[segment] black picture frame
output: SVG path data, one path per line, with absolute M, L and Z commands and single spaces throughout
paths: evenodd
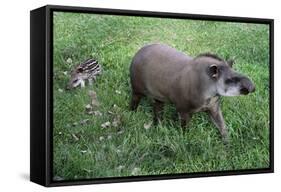
M 30 121 L 31 125 L 30 130 L 30 179 L 31 181 L 44 186 L 54 186 L 75 185 L 88 184 L 137 181 L 154 180 L 166 179 L 187 178 L 234 175 L 265 173 L 274 173 L 274 148 L 273 144 L 274 126 L 273 112 L 274 102 L 273 82 L 274 42 L 274 19 L 269 19 L 236 17 L 189 14 L 177 13 L 155 12 L 128 10 L 107 9 L 95 8 L 46 5 L 46 6 L 30 11 L 30 68 L 31 74 L 30 79 L 30 84 L 31 88 L 30 93 Z M 52 166 L 53 155 L 52 151 L 53 147 L 52 140 L 52 123 L 53 117 L 52 110 L 53 108 L 52 75 L 53 62 L 52 64 L 53 52 L 53 11 L 105 14 L 151 17 L 166 18 L 191 19 L 196 20 L 221 21 L 268 24 L 270 27 L 270 70 L 270 84 L 269 88 L 270 92 L 270 100 L 269 104 L 270 110 L 270 165 L 268 168 L 243 170 L 195 173 L 150 176 L 136 176 L 113 178 L 91 179 L 87 180 L 57 181 L 52 180 Z

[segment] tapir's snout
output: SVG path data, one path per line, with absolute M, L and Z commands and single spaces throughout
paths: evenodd
M 240 92 L 241 94 L 246 95 L 255 91 L 255 86 L 254 84 L 249 78 L 245 77 L 241 80 L 241 85 Z

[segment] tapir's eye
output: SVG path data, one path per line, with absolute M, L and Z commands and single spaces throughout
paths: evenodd
M 78 81 L 78 79 L 76 79 L 72 82 L 75 83 L 79 82 Z

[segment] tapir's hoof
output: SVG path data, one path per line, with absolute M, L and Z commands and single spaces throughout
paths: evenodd
M 230 145 L 229 144 L 229 136 L 227 135 L 223 135 L 222 138 L 223 144 L 226 146 Z

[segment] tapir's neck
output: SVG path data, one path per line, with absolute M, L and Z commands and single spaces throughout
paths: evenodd
M 219 95 L 217 91 L 217 89 L 216 85 L 211 85 L 207 87 L 206 87 L 204 95 L 204 99 L 210 99 L 211 98 Z

